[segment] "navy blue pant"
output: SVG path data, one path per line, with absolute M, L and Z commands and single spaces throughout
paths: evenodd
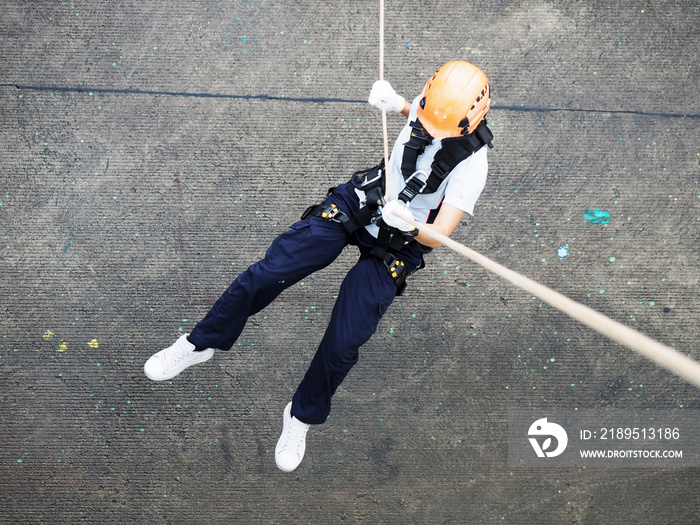
M 265 257 L 240 274 L 189 335 L 190 341 L 199 346 L 229 350 L 241 333 L 249 317 L 260 311 L 277 297 L 281 292 L 314 272 L 327 266 L 336 259 L 346 245 L 351 244 L 358 246 L 361 254 L 359 261 L 347 274 L 341 286 L 327 329 L 307 372 L 293 397 L 292 412 L 297 419 L 308 424 L 324 423 L 331 409 L 331 397 L 358 359 L 358 350 L 374 333 L 380 320 L 396 296 L 396 287 L 383 261 L 369 254 L 377 241 L 363 228 L 350 236 L 341 224 L 327 221 L 315 216 L 292 224 L 289 230 L 276 238 L 267 251 Z M 350 217 L 359 208 L 359 202 L 351 184 L 343 184 L 335 189 L 329 199 Z M 412 242 L 395 254 L 405 265 L 408 271 L 418 267 L 422 259 L 422 252 L 418 243 Z

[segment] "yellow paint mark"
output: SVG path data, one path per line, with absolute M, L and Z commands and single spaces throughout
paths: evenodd
M 64 340 L 61 340 L 61 341 L 58 348 L 59 352 L 64 352 L 67 350 L 68 346 L 68 342 Z
M 98 348 L 98 342 L 95 338 L 87 343 L 87 346 L 94 349 L 97 348 Z
M 43 334 L 43 338 L 47 340 L 48 340 L 52 339 L 55 335 L 52 331 L 48 330 Z

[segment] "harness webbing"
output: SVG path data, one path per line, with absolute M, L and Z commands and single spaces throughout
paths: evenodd
M 376 224 L 379 228 L 376 244 L 369 254 L 383 260 L 396 284 L 399 295 L 403 291 L 408 273 L 404 271 L 403 265 L 390 251 L 399 252 L 406 242 L 412 242 L 416 231 L 412 234 L 386 225 L 381 218 L 380 207 L 385 204 L 383 196 L 386 182 L 385 164 L 383 159 L 380 164 L 368 169 L 355 172 L 351 179 L 352 185 L 363 191 L 366 197 L 366 205 L 349 217 L 328 200 L 335 189 L 330 189 L 327 196 L 320 204 L 308 207 L 302 217 L 316 216 L 328 221 L 339 222 L 351 234 L 371 224 Z M 416 165 L 419 157 L 433 140 L 418 120 L 410 123 L 411 129 L 410 139 L 404 144 L 404 151 L 401 164 L 401 171 L 405 181 L 405 186 L 399 194 L 398 198 L 407 203 L 421 193 L 434 193 L 453 169 L 461 162 L 486 145 L 492 147 L 493 134 L 483 120 L 472 134 L 459 137 L 444 139 L 434 158 L 429 175 L 421 170 L 416 170 Z M 430 252 L 430 248 L 424 247 L 424 253 Z
M 472 134 L 451 138 L 444 139 L 431 164 L 431 174 L 423 179 L 417 178 L 416 166 L 418 157 L 424 152 L 426 147 L 432 143 L 433 139 L 423 127 L 419 120 L 409 123 L 412 129 L 409 141 L 404 144 L 404 152 L 401 165 L 401 171 L 406 183 L 404 190 L 399 194 L 399 199 L 409 203 L 417 194 L 424 193 L 428 194 L 436 191 L 450 172 L 461 162 L 480 149 L 485 145 L 492 149 L 493 134 L 484 119 Z

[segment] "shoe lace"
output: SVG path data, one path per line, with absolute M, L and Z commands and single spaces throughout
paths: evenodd
M 309 425 L 296 420 L 292 419 L 285 432 L 284 444 L 284 448 L 288 450 L 294 450 L 297 454 L 305 440 Z
M 185 348 L 176 348 L 170 352 L 166 352 L 161 355 L 161 359 L 166 367 L 174 366 L 179 362 L 187 357 L 191 353 L 189 349 Z

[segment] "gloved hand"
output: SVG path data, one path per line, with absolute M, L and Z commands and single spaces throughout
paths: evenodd
M 413 218 L 412 214 L 404 202 L 397 199 L 391 201 L 382 207 L 382 218 L 385 224 L 398 229 L 404 232 L 409 233 L 417 232 L 416 228 L 402 219 L 395 215 L 395 211 L 398 209 L 408 213 Z
M 390 84 L 390 83 L 384 80 L 379 80 L 374 83 L 367 101 L 376 108 L 381 109 L 382 107 L 382 101 L 386 102 L 386 108 L 387 112 L 393 112 L 398 113 L 403 110 L 406 102 L 404 98 L 396 93 Z

